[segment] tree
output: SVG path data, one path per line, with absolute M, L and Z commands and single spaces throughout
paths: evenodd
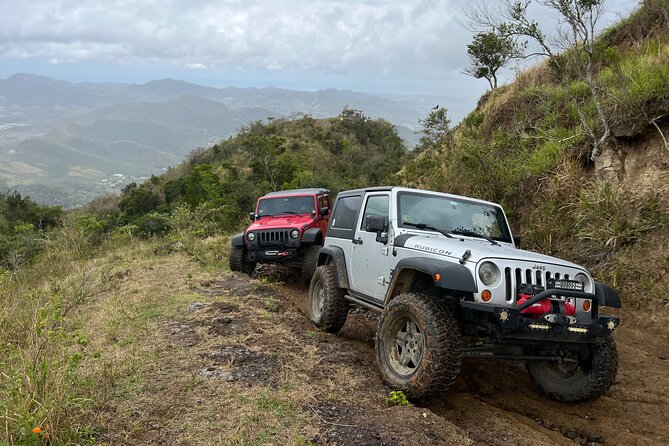
M 593 148 L 590 156 L 593 161 L 612 135 L 610 122 L 604 111 L 602 104 L 603 90 L 597 81 L 595 73 L 596 67 L 595 43 L 597 26 L 604 12 L 604 0 L 539 0 L 539 3 L 558 13 L 560 25 L 554 35 L 550 37 L 544 33 L 537 22 L 529 18 L 527 10 L 533 0 L 504 0 L 501 11 L 491 11 L 482 4 L 467 13 L 470 20 L 469 26 L 475 28 L 493 29 L 500 37 L 514 39 L 529 38 L 537 44 L 538 49 L 523 57 L 544 56 L 549 59 L 549 64 L 559 81 L 566 85 L 575 79 L 582 79 L 587 85 L 587 98 L 593 101 L 597 118 L 602 128 L 601 134 L 597 135 L 595 130 L 590 124 L 584 111 L 583 103 L 583 95 L 576 95 L 573 100 L 586 134 L 592 139 Z
M 491 89 L 497 88 L 498 81 L 496 72 L 512 59 L 523 57 L 524 51 L 526 44 L 517 42 L 513 36 L 499 34 L 493 30 L 476 33 L 472 41 L 467 47 L 467 51 L 471 60 L 472 66 L 466 69 L 465 73 L 478 79 L 485 78 L 489 83 Z
M 415 153 L 419 153 L 430 147 L 433 147 L 445 143 L 449 134 L 451 121 L 446 108 L 436 105 L 425 119 L 418 120 L 421 127 L 419 131 L 422 135 L 414 151 Z

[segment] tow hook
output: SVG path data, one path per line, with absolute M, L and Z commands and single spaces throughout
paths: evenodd
M 552 324 L 565 325 L 574 325 L 577 321 L 575 317 L 562 314 L 548 314 L 543 317 L 546 321 Z

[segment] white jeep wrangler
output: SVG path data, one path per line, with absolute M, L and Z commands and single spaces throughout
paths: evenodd
M 613 289 L 594 280 L 585 268 L 563 260 L 519 249 L 501 205 L 475 199 L 435 192 L 397 187 L 383 187 L 346 191 L 338 195 L 323 248 L 319 251 L 318 266 L 309 288 L 310 318 L 317 327 L 333 333 L 342 329 L 351 304 L 381 312 L 376 337 L 376 356 L 384 381 L 393 388 L 404 391 L 409 397 L 418 398 L 447 390 L 459 374 L 462 357 L 523 360 L 532 379 L 547 396 L 560 401 L 583 401 L 599 397 L 613 385 L 618 367 L 618 355 L 611 333 L 619 326 L 619 318 L 600 314 L 600 306 L 620 307 L 620 299 Z

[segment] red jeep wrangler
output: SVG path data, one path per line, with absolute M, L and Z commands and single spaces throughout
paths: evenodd
M 253 273 L 257 263 L 279 263 L 300 268 L 302 280 L 309 281 L 316 268 L 318 254 L 326 234 L 331 207 L 329 190 L 320 188 L 289 190 L 269 193 L 258 199 L 256 210 L 250 214 L 251 224 L 244 233 L 235 235 L 231 240 L 230 267 L 232 271 L 241 271 L 249 275 Z

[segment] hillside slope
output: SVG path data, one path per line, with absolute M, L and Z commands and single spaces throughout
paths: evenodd
M 306 116 L 295 119 L 276 119 L 265 122 L 257 121 L 242 129 L 239 134 L 209 148 L 194 151 L 185 162 L 137 187 L 133 185 L 124 189 L 119 207 L 118 221 L 122 224 L 137 222 L 141 219 L 167 220 L 174 211 L 185 206 L 192 211 L 198 209 L 209 214 L 217 228 L 226 231 L 237 229 L 254 206 L 256 198 L 272 190 L 313 187 L 327 187 L 335 194 L 341 190 L 384 183 L 393 174 L 397 172 L 408 158 L 407 150 L 392 124 L 384 120 L 367 118 L 360 111 L 345 109 L 339 117 L 319 120 Z
M 669 134 L 669 3 L 665 0 L 648 1 L 634 14 L 603 34 L 599 40 L 598 82 L 604 91 L 603 105 L 612 125 L 613 138 L 594 162 L 590 161 L 592 145 L 582 125 L 576 105 L 582 81 L 574 77 L 567 85 L 556 80 L 547 63 L 522 72 L 512 84 L 496 89 L 482 97 L 477 108 L 453 131 L 446 144 L 431 148 L 406 165 L 396 177 L 398 183 L 478 197 L 503 203 L 526 248 L 563 257 L 589 266 L 599 278 L 621 289 L 626 303 L 640 302 L 669 303 L 665 290 L 669 288 L 669 240 L 666 229 L 669 224 Z M 594 127 L 594 103 L 580 105 Z

